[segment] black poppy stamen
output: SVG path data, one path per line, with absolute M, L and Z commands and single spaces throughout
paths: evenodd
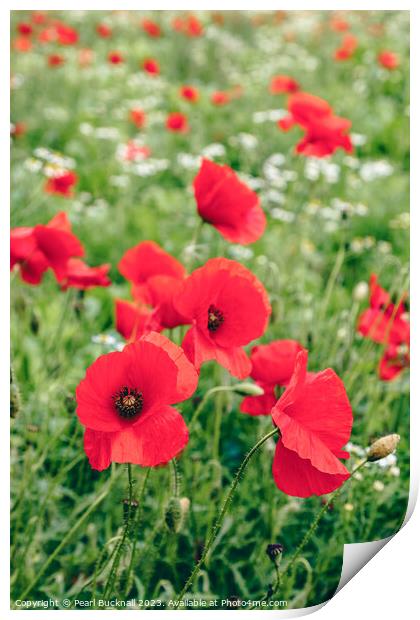
M 143 397 L 140 392 L 133 388 L 129 388 L 124 386 L 114 395 L 113 400 L 114 406 L 119 416 L 126 419 L 131 419 L 139 413 L 141 412 L 143 405 Z
M 224 317 L 222 312 L 212 304 L 208 307 L 208 324 L 207 324 L 209 331 L 214 332 L 222 325 L 224 321 Z

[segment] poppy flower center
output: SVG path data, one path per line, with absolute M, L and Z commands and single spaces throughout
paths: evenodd
M 222 312 L 212 304 L 208 307 L 208 324 L 207 324 L 209 331 L 214 332 L 222 325 L 224 321 L 224 317 Z
M 130 419 L 141 412 L 144 400 L 142 394 L 135 389 L 124 386 L 114 395 L 113 400 L 114 406 L 119 416 L 126 419 Z

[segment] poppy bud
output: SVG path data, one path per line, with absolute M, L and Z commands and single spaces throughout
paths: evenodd
M 30 328 L 32 333 L 36 335 L 39 331 L 39 320 L 37 314 L 33 311 L 31 312 L 30 323 Z
M 166 525 L 169 531 L 175 533 L 179 532 L 182 526 L 183 518 L 183 514 L 181 501 L 176 497 L 172 497 L 169 501 L 165 511 L 164 517 Z
M 21 404 L 20 392 L 15 380 L 14 373 L 12 367 L 10 367 L 10 416 L 13 418 L 17 417 L 20 410 Z
M 232 387 L 233 391 L 238 394 L 244 396 L 260 396 L 264 394 L 264 390 L 259 386 L 253 383 L 247 382 L 243 382 L 237 384 Z
M 268 544 L 266 550 L 267 556 L 268 554 L 269 559 L 275 563 L 278 563 L 279 559 L 281 559 L 281 558 L 283 551 L 283 547 L 284 546 L 279 543 L 276 543 L 272 544 Z
M 122 500 L 123 506 L 123 514 L 124 522 L 128 522 L 129 517 L 130 519 L 137 509 L 139 504 L 137 500 L 130 500 L 126 498 Z
M 377 461 L 389 455 L 394 452 L 400 440 L 400 436 L 397 434 L 390 434 L 375 441 L 370 447 L 368 451 L 368 461 L 371 462 Z

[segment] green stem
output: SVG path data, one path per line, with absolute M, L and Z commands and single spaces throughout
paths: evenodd
M 212 395 L 219 392 L 228 391 L 234 391 L 235 386 L 217 386 L 208 390 L 203 397 L 199 405 L 195 411 L 191 420 L 190 424 L 191 428 L 193 427 L 203 409 Z
M 182 600 L 190 586 L 192 585 L 201 567 L 205 561 L 209 551 L 219 531 L 226 513 L 230 505 L 231 501 L 240 481 L 241 477 L 244 473 L 248 464 L 254 455 L 267 440 L 278 433 L 278 428 L 276 427 L 259 440 L 247 454 L 241 464 L 234 478 L 216 519 L 209 537 L 206 542 L 204 549 L 200 558 L 193 569 L 181 592 L 178 596 L 176 602 L 178 604 Z
M 322 517 L 328 509 L 333 501 L 335 499 L 341 494 L 345 485 L 354 475 L 358 471 L 367 463 L 367 459 L 365 459 L 353 470 L 349 478 L 331 495 L 329 499 L 318 513 L 292 557 L 281 572 L 277 574 L 276 584 L 272 591 L 271 595 L 274 595 L 280 586 L 284 576 L 295 563 L 303 549 L 309 541 L 317 528 Z M 262 600 L 267 600 L 267 596 L 266 598 Z
M 37 575 L 26 589 L 17 599 L 25 600 L 33 589 L 38 583 L 40 579 L 54 560 L 58 556 L 60 552 L 74 536 L 77 531 L 95 509 L 106 497 L 114 481 L 112 478 L 107 487 L 96 499 L 82 515 L 75 524 L 68 532 L 59 545 L 55 549 L 41 568 L 38 570 Z
M 128 508 L 122 537 L 118 545 L 108 578 L 104 590 L 104 599 L 108 598 L 112 591 L 115 583 L 116 577 L 125 543 L 129 535 L 131 529 L 132 521 L 133 507 L 132 503 L 133 499 L 133 481 L 131 463 L 128 463 L 127 467 L 128 479 Z
M 137 534 L 139 530 L 140 525 L 143 513 L 143 500 L 148 480 L 152 468 L 148 468 L 145 475 L 142 486 L 139 496 L 138 500 L 139 506 L 138 504 L 136 519 L 133 526 L 133 539 L 132 550 L 129 564 L 127 574 L 125 596 L 127 597 L 131 588 L 131 576 L 135 560 L 137 544 Z

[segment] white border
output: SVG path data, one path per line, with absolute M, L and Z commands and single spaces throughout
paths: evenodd
M 364 617 L 377 617 L 383 620 L 394 619 L 397 612 L 401 617 L 410 617 L 417 606 L 415 602 L 418 585 L 418 559 L 420 520 L 418 509 L 413 518 L 366 567 L 318 613 L 321 619 L 353 619 L 358 612 L 362 612 Z M 412 170 L 420 171 L 418 147 L 420 137 L 418 113 L 419 107 L 420 44 L 419 11 L 413 2 L 352 2 L 335 1 L 318 3 L 295 1 L 293 5 L 259 0 L 258 6 L 226 0 L 198 1 L 183 1 L 175 6 L 169 2 L 153 2 L 143 7 L 132 0 L 118 3 L 118 9 L 135 10 L 298 10 L 411 10 L 411 51 L 412 63 L 411 80 L 412 117 L 411 122 Z M 9 184 L 9 75 L 7 70 L 2 72 L 0 96 L 0 109 L 2 121 L 0 126 L 1 172 L 2 203 L 0 209 L 0 285 L 1 295 L 0 340 L 1 344 L 0 365 L 0 388 L 2 396 L 3 427 L 0 436 L 0 461 L 3 480 L 0 499 L 3 507 L 9 506 L 9 484 L 5 472 L 9 470 L 9 443 L 7 423 L 7 402 L 9 390 L 9 251 L 8 242 L 9 210 L 7 198 Z M 417 331 L 419 300 L 418 277 L 420 262 L 420 245 L 417 238 L 420 230 L 419 200 L 412 200 L 411 223 L 412 248 L 411 317 L 413 330 L 412 353 L 411 431 L 411 474 L 409 515 L 412 511 L 417 497 L 419 483 L 420 421 L 420 405 L 416 379 L 418 370 L 419 348 Z M 71 2 L 49 2 L 16 1 L 1 9 L 0 36 L 2 67 L 6 67 L 6 60 L 9 56 L 9 10 L 107 10 L 116 8 L 115 2 L 95 3 L 77 0 Z M 25 611 L 9 611 L 9 518 L 7 508 L 0 511 L 1 553 L 0 606 L 2 618 L 17 617 Z M 69 610 L 67 618 L 77 617 L 99 618 L 103 612 L 95 611 L 88 612 Z M 283 617 L 306 615 L 322 606 L 310 609 L 272 612 Z M 417 198 L 419 194 L 419 172 L 411 175 L 411 195 Z M 197 614 L 230 614 L 239 612 L 188 611 L 188 617 L 193 619 Z M 52 619 L 65 611 L 50 611 Z M 242 616 L 251 614 L 256 618 L 255 612 L 241 611 Z M 156 611 L 157 620 L 166 612 Z M 128 616 L 129 611 L 122 611 L 120 617 Z

